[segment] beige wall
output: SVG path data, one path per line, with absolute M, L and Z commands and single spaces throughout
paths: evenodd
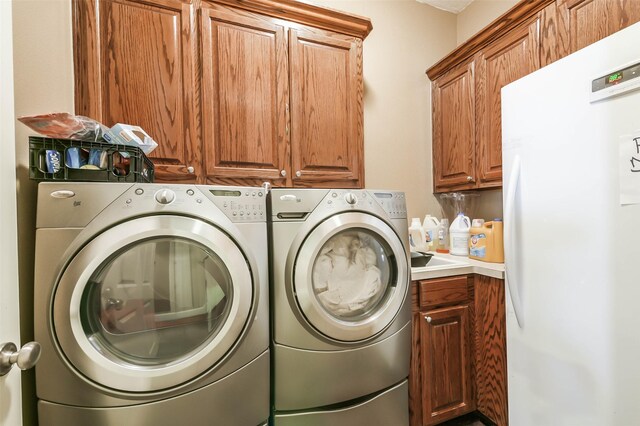
M 14 69 L 15 115 L 20 116 L 59 111 L 73 112 L 73 84 L 71 18 L 71 0 L 13 0 Z M 16 122 L 16 156 L 19 264 L 21 311 L 21 339 L 23 343 L 33 339 L 33 259 L 35 234 L 36 182 L 29 180 L 28 136 L 34 133 L 21 123 Z M 23 373 L 24 425 L 35 425 L 35 408 L 34 369 Z
M 470 4 L 461 12 L 457 16 L 457 44 L 459 45 L 463 43 L 513 6 L 519 1 L 517 0 L 475 0 Z
M 431 150 L 431 99 L 430 84 L 425 70 L 455 48 L 455 15 L 412 0 L 363 0 L 339 1 L 323 0 L 314 3 L 367 17 L 372 20 L 373 30 L 364 43 L 365 121 L 365 184 L 367 188 L 392 189 L 406 191 L 409 217 L 423 217 L 427 211 L 440 215 L 439 205 L 433 196 Z

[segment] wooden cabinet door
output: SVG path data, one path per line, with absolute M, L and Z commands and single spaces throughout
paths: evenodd
M 475 187 L 475 154 L 476 140 L 475 107 L 474 64 L 472 62 L 449 72 L 435 81 L 432 87 L 433 93 L 433 153 L 434 183 L 436 192 L 457 189 L 469 189 Z
M 197 102 L 198 85 L 194 67 L 196 55 L 195 36 L 195 12 L 192 4 L 176 0 L 152 0 L 138 1 L 116 0 L 78 0 L 73 2 L 74 12 L 74 55 L 76 87 L 75 93 L 76 113 L 94 118 L 109 126 L 119 123 L 139 125 L 160 144 L 149 156 L 154 161 L 156 181 L 196 181 L 200 173 L 201 162 L 197 119 L 198 115 Z
M 294 186 L 337 187 L 360 187 L 364 186 L 363 151 L 363 119 L 362 40 L 349 36 L 297 28 L 290 28 L 289 36 L 291 106 L 290 104 L 292 181 Z
M 203 140 L 206 178 L 211 183 L 260 185 L 263 181 L 269 181 L 276 186 L 286 186 L 289 154 L 286 130 L 287 82 L 287 65 L 285 28 L 267 17 L 218 6 L 202 8 L 203 112 Z
M 559 26 L 560 38 L 568 41 L 568 52 L 564 52 L 565 55 L 574 52 L 614 33 L 640 20 L 640 1 L 636 0 L 557 0 L 558 10 L 561 21 Z
M 507 426 L 508 420 L 506 329 L 505 286 L 504 280 L 475 274 L 474 280 L 475 302 L 475 326 L 476 378 L 477 410 L 491 420 L 498 426 Z
M 502 147 L 501 122 L 501 89 L 506 85 L 540 68 L 539 39 L 539 22 L 537 18 L 533 23 L 521 26 L 485 49 L 476 61 L 477 102 L 478 148 L 477 169 L 478 187 L 500 187 L 502 183 L 502 158 L 501 151 Z
M 458 416 L 474 410 L 472 368 L 470 309 L 468 305 L 463 305 L 439 309 L 425 312 L 420 325 L 421 354 L 422 392 L 422 417 L 424 425 L 432 425 Z

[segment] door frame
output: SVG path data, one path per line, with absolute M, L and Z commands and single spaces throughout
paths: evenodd
M 15 132 L 14 86 L 13 67 L 13 1 L 0 1 L 0 94 L 0 140 L 4 141 L 0 167 L 0 185 L 2 189 L 1 195 L 3 199 L 1 208 L 0 238 L 3 242 L 0 260 L 0 270 L 3 274 L 0 278 L 0 343 L 13 342 L 20 348 L 18 264 L 17 226 Z M 22 396 L 20 371 L 15 366 L 9 373 L 0 378 L 0 424 L 15 425 L 22 425 Z

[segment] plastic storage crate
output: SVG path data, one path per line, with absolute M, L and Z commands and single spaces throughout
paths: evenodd
M 154 181 L 154 166 L 139 147 L 125 145 L 119 145 L 103 142 L 94 142 L 30 136 L 29 140 L 30 152 L 30 179 L 52 181 L 58 180 L 75 181 L 120 182 L 145 182 L 149 183 Z M 48 165 L 47 159 L 48 155 L 50 160 Z

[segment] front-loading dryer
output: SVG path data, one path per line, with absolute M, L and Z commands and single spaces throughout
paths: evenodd
M 408 377 L 411 343 L 411 321 L 409 293 L 410 275 L 407 220 L 404 193 L 394 191 L 302 189 L 273 189 L 270 193 L 271 288 L 272 306 L 273 423 L 277 426 L 318 425 L 346 426 L 356 424 L 401 426 L 408 424 Z
M 262 188 L 112 183 L 39 183 L 35 259 L 35 337 L 42 345 L 42 357 L 36 368 L 39 425 L 174 425 L 179 424 L 256 426 L 268 422 L 270 389 L 267 228 L 266 194 Z

